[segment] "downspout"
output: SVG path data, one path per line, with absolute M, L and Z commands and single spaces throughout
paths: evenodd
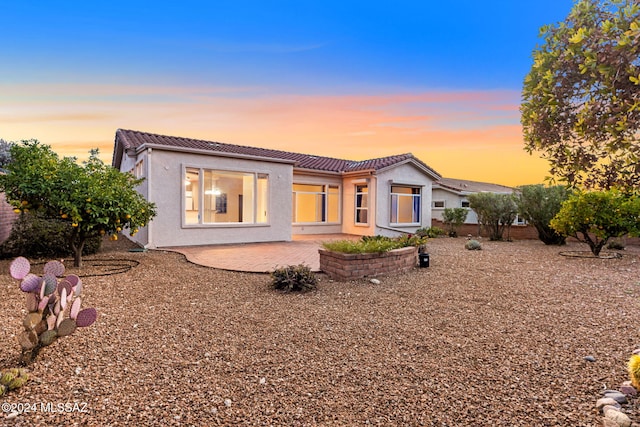
M 152 164 L 151 160 L 152 148 L 148 148 L 147 153 L 147 181 L 146 179 L 147 187 L 147 193 L 148 201 L 152 203 L 152 194 L 151 187 L 152 179 L 151 181 Z M 146 248 L 153 248 L 153 243 L 152 245 L 153 237 L 152 229 L 153 227 L 153 220 L 150 220 L 147 226 L 147 243 L 143 246 Z

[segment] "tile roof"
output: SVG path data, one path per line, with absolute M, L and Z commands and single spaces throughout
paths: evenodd
M 379 170 L 405 162 L 413 162 L 437 179 L 441 176 L 427 165 L 410 153 L 360 161 L 356 161 L 270 149 L 238 145 L 173 136 L 168 136 L 130 130 L 118 129 L 116 133 L 116 148 L 113 155 L 113 165 L 117 167 L 121 161 L 122 152 L 131 149 L 137 149 L 143 146 L 161 146 L 189 150 L 202 150 L 228 154 L 284 160 L 295 162 L 295 167 L 298 168 L 341 173 L 368 170 Z M 117 149 L 119 142 L 121 146 L 120 150 Z
M 496 193 L 511 193 L 515 190 L 511 187 L 496 184 L 451 178 L 442 178 L 434 183 L 433 188 L 435 189 L 439 187 L 443 189 L 454 191 L 454 192 L 465 193 L 491 192 Z

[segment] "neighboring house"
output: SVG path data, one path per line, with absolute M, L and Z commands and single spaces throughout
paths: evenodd
M 116 133 L 112 165 L 120 170 L 146 179 L 138 190 L 149 200 L 157 205 L 157 217 L 134 237 L 136 241 L 150 248 L 171 246 L 278 241 L 290 241 L 293 234 L 345 233 L 359 235 L 394 235 L 431 226 L 432 183 L 442 178 L 439 174 L 410 153 L 362 161 L 355 161 L 303 154 L 119 129 Z
M 446 178 L 442 178 L 433 184 L 432 200 L 432 216 L 434 220 L 442 221 L 442 215 L 445 208 L 457 208 L 461 207 L 469 210 L 465 224 L 478 224 L 478 218 L 474 211 L 469 208 L 469 204 L 468 195 L 477 193 L 486 192 L 501 194 L 512 194 L 515 190 L 511 187 L 488 183 L 465 180 Z M 524 224 L 519 219 L 513 224 Z

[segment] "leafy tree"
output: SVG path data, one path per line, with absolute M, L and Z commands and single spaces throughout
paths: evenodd
M 551 173 L 572 187 L 597 189 L 622 188 L 637 188 L 640 184 L 640 60 L 640 5 L 637 0 L 579 0 L 564 22 L 543 27 L 540 33 L 545 42 L 533 51 L 533 65 L 524 82 L 521 109 L 526 151 L 530 153 L 537 151 L 550 161 Z
M 539 239 L 547 245 L 564 245 L 567 237 L 558 233 L 551 227 L 550 222 L 560 210 L 564 201 L 568 198 L 570 191 L 567 187 L 558 185 L 548 187 L 541 184 L 537 185 L 529 185 L 519 187 L 519 192 L 516 201 L 520 215 L 527 221 L 535 227 L 538 232 Z
M 501 194 L 486 192 L 472 194 L 468 196 L 470 208 L 476 212 L 479 222 L 482 226 L 489 234 L 490 240 L 503 240 L 503 235 L 505 230 L 508 232 L 517 215 L 517 207 L 514 198 L 512 194 Z
M 468 210 L 464 208 L 445 208 L 443 212 L 443 223 L 447 226 L 450 237 L 457 237 L 457 231 L 460 226 L 464 223 L 466 219 L 468 214 Z
M 601 250 L 611 237 L 619 237 L 626 234 L 635 235 L 640 234 L 640 197 L 623 193 L 615 189 L 603 191 L 578 192 L 569 196 L 558 213 L 551 221 L 551 225 L 558 233 L 574 237 L 581 242 L 588 244 L 593 254 L 598 257 Z
M 74 265 L 80 268 L 82 261 L 82 250 L 88 238 L 109 233 L 113 239 L 117 239 L 117 233 L 129 228 L 131 236 L 135 234 L 140 226 L 145 226 L 155 215 L 155 205 L 146 201 L 135 189 L 143 180 L 135 179 L 131 174 L 124 174 L 99 160 L 97 150 L 91 151 L 90 159 L 79 166 L 73 157 L 60 159 L 50 146 L 40 144 L 37 140 L 28 140 L 11 147 L 12 162 L 7 166 L 8 173 L 0 176 L 0 189 L 5 192 L 8 202 L 14 206 L 17 211 L 27 212 L 32 209 L 38 211 L 48 218 L 56 218 L 70 223 L 72 228 L 69 238 L 69 243 L 75 255 Z

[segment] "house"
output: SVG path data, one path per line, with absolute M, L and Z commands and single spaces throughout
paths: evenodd
M 433 184 L 432 197 L 432 215 L 434 220 L 439 221 L 443 220 L 442 215 L 445 208 L 465 208 L 469 209 L 465 224 L 478 224 L 478 218 L 474 211 L 470 209 L 469 204 L 468 195 L 483 192 L 489 192 L 499 194 L 511 194 L 515 191 L 514 188 L 496 184 L 466 180 L 447 178 L 442 178 Z
M 157 205 L 157 217 L 133 238 L 139 243 L 150 248 L 173 246 L 280 241 L 289 241 L 294 234 L 345 233 L 359 235 L 395 235 L 431 226 L 432 184 L 442 176 L 410 153 L 360 161 L 355 161 L 312 155 L 119 129 L 116 133 L 112 164 L 117 169 L 146 179 L 138 190 L 149 200 Z

